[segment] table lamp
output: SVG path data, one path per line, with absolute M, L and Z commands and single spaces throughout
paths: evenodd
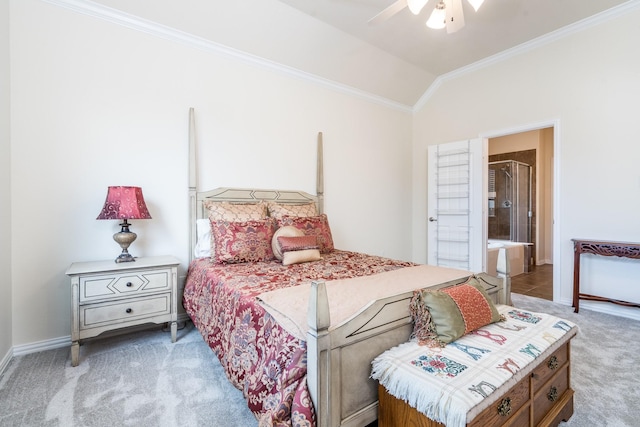
M 137 235 L 129 230 L 129 226 L 128 219 L 151 219 L 143 197 L 142 191 L 140 187 L 125 186 L 109 186 L 107 196 L 103 207 L 97 219 L 101 220 L 106 219 L 120 219 L 124 221 L 119 225 L 122 227 L 120 232 L 114 234 L 113 239 L 119 244 L 122 249 L 121 253 L 115 260 L 116 263 L 135 261 L 135 258 L 129 254 L 128 248 L 136 239 Z

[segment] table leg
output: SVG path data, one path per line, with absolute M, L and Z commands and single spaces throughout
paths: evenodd
M 171 339 L 172 343 L 175 343 L 177 340 L 177 323 L 178 322 L 175 321 L 171 322 Z
M 580 278 L 580 255 L 581 253 L 577 243 L 574 250 L 574 272 L 573 295 L 573 302 L 574 312 L 577 313 L 579 312 L 579 304 L 580 284 L 579 286 Z
M 71 347 L 71 363 L 73 367 L 77 366 L 79 362 L 79 345 L 78 341 L 73 341 Z

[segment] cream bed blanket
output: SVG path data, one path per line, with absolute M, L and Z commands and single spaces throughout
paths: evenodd
M 461 282 L 473 274 L 469 271 L 426 265 L 408 267 L 374 275 L 341 280 L 327 281 L 326 288 L 330 311 L 330 330 L 333 330 L 364 310 L 376 300 L 399 295 L 415 290 L 444 284 Z M 257 298 L 260 303 L 290 334 L 305 341 L 308 328 L 307 316 L 310 292 L 310 283 L 306 283 L 293 287 L 279 289 L 261 294 Z M 407 315 L 409 315 L 409 309 L 407 304 Z

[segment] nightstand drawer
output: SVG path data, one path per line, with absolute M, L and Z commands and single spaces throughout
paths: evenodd
M 171 314 L 171 293 L 167 293 L 150 297 L 135 298 L 125 301 L 110 303 L 93 304 L 80 307 L 80 330 L 102 327 L 141 319 Z
M 171 269 L 166 269 L 130 272 L 117 272 L 101 275 L 80 276 L 79 298 L 81 303 L 124 297 L 133 297 L 150 293 L 156 293 L 164 291 L 169 291 L 171 288 Z

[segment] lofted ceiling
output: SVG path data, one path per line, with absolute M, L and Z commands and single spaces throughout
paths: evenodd
M 369 20 L 396 0 L 279 0 L 286 4 L 416 66 L 429 73 L 438 76 L 470 64 L 590 17 L 627 1 L 622 0 L 485 0 L 477 13 L 466 0 L 462 0 L 465 26 L 455 33 L 447 34 L 446 30 L 434 30 L 426 27 L 425 23 L 438 0 L 429 0 L 419 15 L 413 15 L 407 7 L 384 22 L 377 24 L 368 24 Z
M 250 63 L 255 63 L 257 58 L 277 70 L 312 79 L 317 82 L 407 110 L 414 108 L 439 77 L 519 46 L 557 34 L 564 34 L 563 29 L 573 30 L 640 7 L 640 0 L 486 0 L 476 13 L 466 0 L 462 0 L 465 26 L 455 33 L 430 29 L 425 23 L 438 0 L 430 0 L 417 17 L 406 8 L 382 23 L 371 25 L 367 21 L 397 0 L 244 0 L 240 2 L 219 0 L 99 0 L 43 0 L 75 10 L 84 9 L 87 14 L 149 32 L 157 22 L 159 35 L 166 38 L 170 28 L 180 32 L 171 36 L 184 43 L 186 36 L 193 36 L 192 45 L 218 51 L 218 46 L 232 49 L 234 55 L 240 51 Z M 139 17 L 144 20 L 133 25 Z

